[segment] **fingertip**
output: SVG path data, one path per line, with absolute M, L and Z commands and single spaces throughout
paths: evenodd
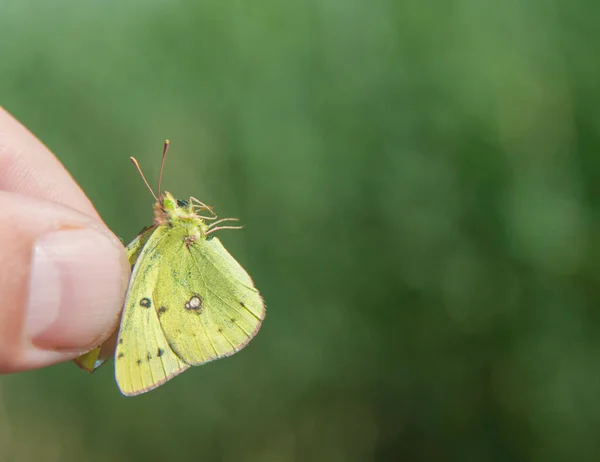
M 116 329 L 129 277 L 130 269 L 124 245 L 100 221 L 70 208 L 0 191 L 0 210 L 4 211 L 4 220 L 0 221 L 0 242 L 10 242 L 12 245 L 0 247 L 0 293 L 2 297 L 0 308 L 0 372 L 12 372 L 36 368 L 71 359 L 103 342 Z
M 57 231 L 40 237 L 35 242 L 31 267 L 31 275 L 26 313 L 25 334 L 33 346 L 39 349 L 55 351 L 83 351 L 105 339 L 115 327 L 123 301 L 129 269 L 123 247 L 105 234 L 93 229 L 88 228 Z

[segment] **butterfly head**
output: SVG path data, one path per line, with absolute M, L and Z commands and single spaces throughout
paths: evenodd
M 170 193 L 166 191 L 159 199 L 159 202 L 161 202 L 162 209 L 166 212 L 169 217 L 179 217 L 183 215 L 193 213 L 187 201 L 182 201 L 177 199 Z
M 154 220 L 155 224 L 159 225 L 181 221 L 196 222 L 204 229 L 206 226 L 201 216 L 198 215 L 197 210 L 197 206 L 187 201 L 177 199 L 170 193 L 166 191 L 158 198 L 154 208 Z

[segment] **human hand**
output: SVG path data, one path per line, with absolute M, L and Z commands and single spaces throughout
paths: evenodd
M 123 245 L 107 228 L 83 192 L 53 154 L 0 106 L 0 374 L 36 368 L 71 359 L 101 343 L 116 329 L 129 275 L 129 266 Z

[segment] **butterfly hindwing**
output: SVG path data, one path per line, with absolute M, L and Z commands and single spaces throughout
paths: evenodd
M 159 284 L 160 267 L 165 263 L 160 259 L 166 257 L 159 253 L 162 246 L 162 236 L 167 230 L 165 226 L 158 226 L 154 229 L 151 229 L 134 267 L 124 307 L 115 355 L 115 373 L 118 386 L 124 395 L 135 395 L 148 391 L 160 385 L 189 367 L 170 348 L 160 325 L 155 300 L 153 293 Z
M 263 302 L 251 279 L 239 264 L 226 250 L 217 238 L 198 239 L 191 242 L 188 238 L 190 230 L 184 226 L 174 226 L 163 235 L 160 245 L 168 247 L 177 255 L 169 266 L 161 266 L 159 278 L 165 282 L 157 287 L 154 296 L 157 302 L 160 322 L 171 349 L 187 364 L 198 365 L 235 353 L 245 346 L 258 331 L 265 313 Z

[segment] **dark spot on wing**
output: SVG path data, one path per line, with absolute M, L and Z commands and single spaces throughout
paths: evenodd
M 152 356 L 149 352 L 147 355 L 147 359 L 149 362 L 152 358 Z
M 246 306 L 243 301 L 240 301 L 240 305 L 245 308 Z
M 139 359 L 135 362 L 139 365 L 141 365 L 142 362 L 141 359 Z
M 236 322 L 236 318 L 232 317 L 231 316 L 230 320 L 233 324 L 234 323 Z
M 119 352 L 121 353 L 118 353 L 117 357 L 118 359 L 124 357 L 124 353 L 123 352 Z
M 118 342 L 120 344 L 124 343 L 123 342 L 123 338 L 120 338 Z
M 151 306 L 151 301 L 150 299 L 145 297 L 146 298 L 142 298 L 139 303 L 141 304 L 139 305 L 145 308 L 150 308 Z
M 220 334 L 221 333 L 223 332 L 223 328 L 222 327 L 218 327 L 217 330 Z
M 157 353 L 157 357 L 161 357 L 163 354 L 164 352 L 165 351 L 160 348 L 158 348 Z
M 158 311 L 158 315 L 160 316 L 167 311 L 167 308 L 165 306 L 161 306 Z

